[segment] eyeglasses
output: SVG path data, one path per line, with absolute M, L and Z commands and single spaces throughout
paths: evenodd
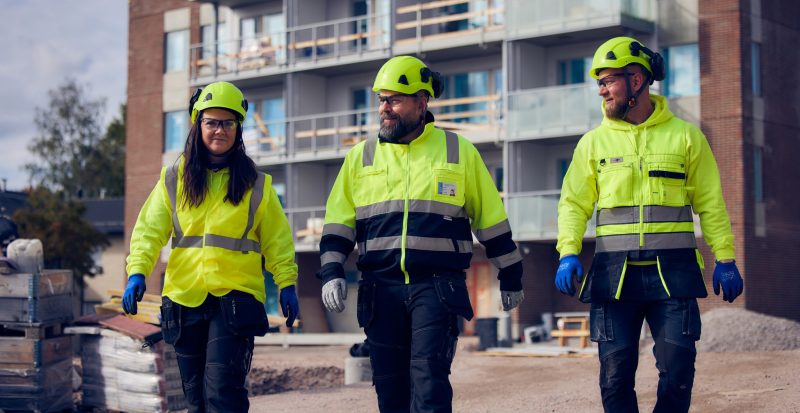
M 597 84 L 599 88 L 607 87 L 615 82 L 617 77 L 621 77 L 630 76 L 634 75 L 634 73 L 614 73 L 616 74 L 611 74 L 597 80 Z
M 390 106 L 394 107 L 399 105 L 404 102 L 408 98 L 416 98 L 418 95 L 408 94 L 398 94 L 392 95 L 387 96 L 379 95 L 377 96 L 379 104 L 379 107 L 385 103 L 389 103 Z
M 208 118 L 202 118 L 201 122 L 204 128 L 210 131 L 215 131 L 221 127 L 225 131 L 231 131 L 235 130 L 238 125 L 238 121 L 233 119 L 220 120 Z

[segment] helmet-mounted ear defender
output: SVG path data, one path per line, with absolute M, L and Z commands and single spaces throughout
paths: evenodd
M 434 98 L 439 98 L 443 91 L 443 85 L 441 81 L 441 75 L 437 72 L 432 71 L 428 67 L 424 67 L 420 69 L 420 75 L 422 83 L 427 83 L 430 78 L 433 92 L 434 92 Z
M 634 41 L 630 43 L 629 48 L 630 46 L 631 55 L 638 56 L 641 51 L 650 58 L 650 67 L 652 74 L 650 81 L 650 85 L 655 81 L 662 81 L 665 77 L 665 64 L 662 55 L 644 46 L 640 43 Z
M 188 111 L 191 116 L 192 112 L 195 104 L 199 98 L 200 95 L 202 91 L 203 90 L 199 88 L 194 91 L 194 92 L 191 97 L 189 103 L 189 107 Z

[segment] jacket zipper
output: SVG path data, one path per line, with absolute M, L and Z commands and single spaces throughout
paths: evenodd
M 410 284 L 410 278 L 405 265 L 406 257 L 407 236 L 408 220 L 409 194 L 411 171 L 411 164 L 410 159 L 411 147 L 409 143 L 406 149 L 406 185 L 404 193 L 404 203 L 403 220 L 401 240 L 401 269 L 404 275 L 405 284 Z

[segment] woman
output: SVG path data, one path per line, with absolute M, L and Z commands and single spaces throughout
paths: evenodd
M 134 315 L 145 290 L 145 274 L 150 274 L 162 249 L 171 238 L 171 250 L 164 280 L 161 311 L 163 340 L 175 346 L 184 391 L 190 412 L 246 412 L 249 407 L 245 379 L 250 367 L 254 338 L 265 334 L 268 327 L 264 307 L 265 293 L 261 259 L 280 289 L 280 302 L 289 327 L 300 310 L 295 289 L 297 269 L 294 259 L 294 246 L 288 223 L 268 175 L 258 172 L 253 161 L 246 155 L 242 137 L 242 123 L 246 116 L 247 102 L 239 89 L 227 82 L 216 82 L 195 93 L 190 102 L 192 124 L 182 155 L 173 166 L 162 168 L 160 178 L 141 210 L 131 236 L 130 254 L 127 260 L 128 284 L 123 296 L 123 310 Z

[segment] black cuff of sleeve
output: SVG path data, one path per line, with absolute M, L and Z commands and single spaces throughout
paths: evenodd
M 344 270 L 342 264 L 338 263 L 329 263 L 324 265 L 316 275 L 322 282 L 324 284 L 333 279 L 338 278 L 345 278 Z
M 504 268 L 499 271 L 498 278 L 500 281 L 500 291 L 520 291 L 523 289 L 521 280 L 522 276 L 522 262 L 518 262 L 508 267 Z

